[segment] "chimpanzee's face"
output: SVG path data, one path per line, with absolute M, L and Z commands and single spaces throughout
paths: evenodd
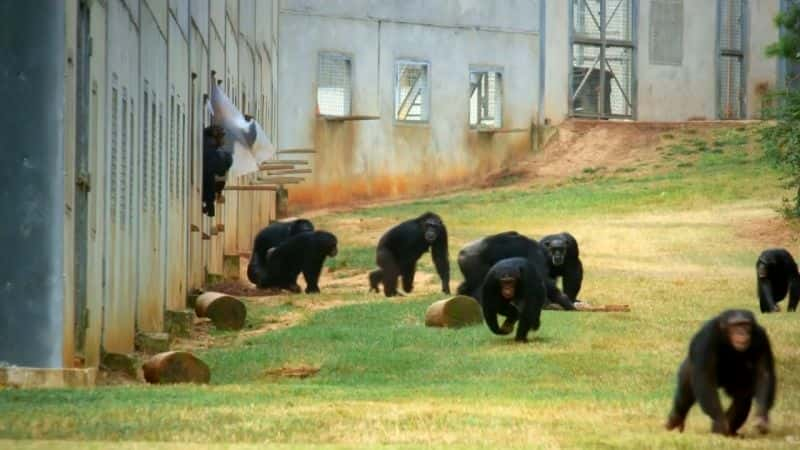
M 438 237 L 440 232 L 441 222 L 435 219 L 427 219 L 424 224 L 424 237 L 427 243 L 432 244 Z
M 505 299 L 509 301 L 515 299 L 516 290 L 517 278 L 513 276 L 505 276 L 499 279 L 500 283 L 501 296 Z
M 754 318 L 752 314 L 748 315 L 738 311 L 723 319 L 724 321 L 721 325 L 723 330 L 731 346 L 736 350 L 740 352 L 747 351 L 751 344 L 751 340 L 754 323 Z
M 561 239 L 555 239 L 546 243 L 545 245 L 551 255 L 551 259 L 554 266 L 561 266 L 564 262 L 566 251 L 566 242 Z

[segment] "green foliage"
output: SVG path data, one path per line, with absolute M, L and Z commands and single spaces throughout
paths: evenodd
M 761 136 L 767 157 L 783 170 L 786 186 L 794 190 L 794 198 L 784 200 L 783 213 L 788 217 L 800 217 L 800 92 L 787 89 L 770 93 L 766 98 L 768 106 L 765 110 L 765 118 L 775 120 L 774 125 L 764 127 L 761 131 Z M 796 61 L 800 59 L 800 6 L 792 5 L 785 11 L 777 15 L 775 19 L 776 26 L 782 28 L 783 32 L 778 41 L 767 48 L 767 55 L 781 57 Z

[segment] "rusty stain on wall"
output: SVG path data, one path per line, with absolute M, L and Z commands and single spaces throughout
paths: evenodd
M 381 155 L 388 162 L 382 163 L 377 156 L 370 155 L 360 158 L 356 153 L 360 138 L 367 134 L 362 128 L 370 125 L 351 121 L 329 121 L 315 118 L 312 128 L 315 152 L 312 164 L 313 172 L 306 182 L 289 187 L 290 207 L 294 212 L 315 208 L 340 205 L 378 199 L 388 199 L 422 194 L 476 184 L 491 172 L 510 165 L 532 151 L 531 130 L 492 133 L 466 129 L 463 135 L 464 148 L 439 148 L 431 127 L 422 125 L 405 125 L 385 124 L 384 131 L 391 133 L 391 148 L 376 148 L 373 155 Z

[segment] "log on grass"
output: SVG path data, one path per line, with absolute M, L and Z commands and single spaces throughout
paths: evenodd
M 155 384 L 176 383 L 208 383 L 210 380 L 210 369 L 206 364 L 191 353 L 180 351 L 171 351 L 157 354 L 151 358 L 142 366 L 144 377 L 147 382 Z
M 247 311 L 245 305 L 239 300 L 233 297 L 223 294 L 215 292 L 205 292 L 197 298 L 195 306 L 195 312 L 198 317 L 205 317 L 210 319 L 216 328 L 224 330 L 238 330 L 244 327 Z
M 431 327 L 442 327 L 455 328 L 477 324 L 483 321 L 481 305 L 471 297 L 459 295 L 454 297 L 435 302 L 427 309 L 425 317 L 425 325 Z

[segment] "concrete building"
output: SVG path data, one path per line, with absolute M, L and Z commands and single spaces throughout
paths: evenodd
M 488 2 L 477 0 L 426 1 L 374 0 L 329 1 L 321 0 L 282 0 L 279 15 L 279 67 L 281 76 L 278 121 L 278 147 L 310 150 L 315 171 L 308 181 L 291 190 L 292 205 L 302 207 L 349 202 L 362 198 L 416 194 L 473 180 L 510 163 L 535 148 L 542 126 L 556 125 L 568 117 L 654 121 L 674 121 L 760 118 L 764 93 L 781 83 L 783 64 L 764 55 L 765 47 L 779 36 L 772 19 L 787 0 L 503 0 Z

